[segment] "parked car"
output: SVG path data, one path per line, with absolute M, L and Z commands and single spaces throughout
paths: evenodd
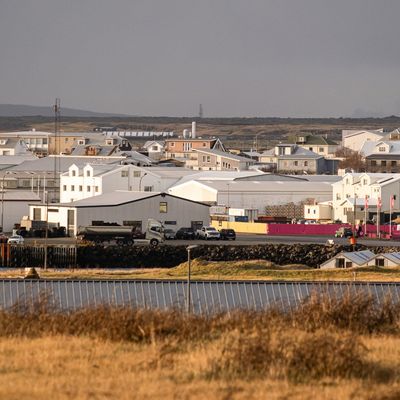
M 210 240 L 214 239 L 219 240 L 220 238 L 220 234 L 214 227 L 210 226 L 205 227 L 203 226 L 202 228 L 197 230 L 196 235 L 198 239 Z
M 164 236 L 166 240 L 172 240 L 176 239 L 176 232 L 174 230 L 170 229 L 166 228 L 168 229 L 164 229 Z
M 347 227 L 340 227 L 335 233 L 335 237 L 339 237 L 341 238 L 345 237 L 346 238 L 353 237 L 353 232 L 351 228 Z
M 23 244 L 24 242 L 24 238 L 20 235 L 14 235 L 10 237 L 9 236 L 8 243 L 11 244 Z
M 223 240 L 235 240 L 236 238 L 236 234 L 234 230 L 232 229 L 222 229 L 218 232 L 220 232 L 220 239 Z
M 196 234 L 192 227 L 182 227 L 177 231 L 175 236 L 177 240 L 178 239 L 191 240 L 195 239 Z

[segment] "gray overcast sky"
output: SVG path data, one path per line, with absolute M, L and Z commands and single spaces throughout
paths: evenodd
M 52 104 L 55 97 L 60 97 L 62 106 L 96 111 L 146 115 L 192 116 L 198 113 L 199 103 L 203 104 L 206 117 L 223 116 L 343 116 L 369 114 L 400 114 L 400 22 L 400 0 L 64 0 L 0 0 L 0 103 L 40 105 Z

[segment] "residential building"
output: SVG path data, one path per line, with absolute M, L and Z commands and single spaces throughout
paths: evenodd
M 290 174 L 296 173 L 303 174 L 321 174 L 325 173 L 336 174 L 338 165 L 338 160 L 334 159 L 327 159 L 316 153 L 299 146 L 296 144 L 279 144 L 272 149 L 263 152 L 260 158 L 260 163 L 275 164 L 276 168 L 275 167 L 276 172 Z
M 197 153 L 193 150 L 205 150 L 209 149 L 222 151 L 226 151 L 226 150 L 220 139 L 216 138 L 207 139 L 205 138 L 178 138 L 174 139 L 169 139 L 165 140 L 165 159 L 174 158 L 179 158 L 192 159 L 197 160 Z
M 49 132 L 37 131 L 33 129 L 29 131 L 4 132 L 0 133 L 0 139 L 18 139 L 24 142 L 29 151 L 31 151 L 35 156 L 42 157 L 48 155 L 49 143 L 49 136 L 52 134 Z
M 146 141 L 144 145 L 143 144 L 143 148 L 147 153 L 149 158 L 153 160 L 159 160 L 163 157 L 164 153 L 165 143 L 164 141 L 158 141 L 153 140 L 149 141 Z
M 156 192 L 164 191 L 177 182 L 186 175 L 193 174 L 192 170 L 181 168 L 167 167 L 163 168 L 159 167 L 139 167 L 122 161 L 122 164 L 93 164 L 87 163 L 79 166 L 75 164 L 70 165 L 67 171 L 60 175 L 60 202 L 62 203 L 75 201 L 119 190 L 133 191 Z
M 342 130 L 342 146 L 349 149 L 357 152 L 360 151 L 365 142 L 369 141 L 373 141 L 373 142 L 381 140 L 384 138 L 385 134 L 381 128 L 377 130 Z
M 378 203 L 381 202 L 381 222 L 384 222 L 385 214 L 388 219 L 390 210 L 394 214 L 400 212 L 400 205 L 399 201 L 400 191 L 400 174 L 370 173 L 348 173 L 343 176 L 341 180 L 332 184 L 333 192 L 332 204 L 333 206 L 333 219 L 342 221 L 343 223 L 356 222 L 361 220 L 365 221 L 365 217 L 369 220 L 376 218 Z M 367 203 L 367 209 L 364 208 Z M 391 206 L 391 198 L 393 199 Z
M 400 173 L 400 141 L 386 141 L 380 140 L 375 142 L 371 141 L 365 142 L 360 152 L 364 155 L 366 166 L 366 171 L 374 173 Z
M 302 148 L 313 152 L 326 158 L 331 158 L 335 157 L 335 153 L 339 146 L 336 142 L 328 138 L 321 135 L 316 135 L 308 133 L 300 133 L 290 138 L 289 142 L 297 145 Z
M 226 152 L 218 150 L 212 149 L 195 149 L 195 151 L 198 155 L 197 156 L 197 165 L 192 164 L 192 168 L 198 170 L 203 170 L 226 171 L 232 170 L 235 171 L 248 170 L 250 166 L 255 164 L 257 162 L 247 157 L 243 157 Z

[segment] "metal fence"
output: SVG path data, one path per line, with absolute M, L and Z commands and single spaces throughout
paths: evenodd
M 61 310 L 71 310 L 103 304 L 107 305 L 126 306 L 156 309 L 166 309 L 173 308 L 184 309 L 187 304 L 187 281 L 133 280 L 32 280 L 3 279 L 0 282 L 0 308 L 8 308 L 18 304 L 29 306 L 36 303 L 43 294 L 47 296 L 51 304 Z M 400 283 L 314 282 L 274 282 L 252 281 L 193 281 L 190 287 L 192 311 L 196 313 L 208 313 L 238 309 L 254 309 L 258 310 L 270 307 L 277 307 L 285 309 L 296 307 L 314 292 L 323 293 L 329 296 L 342 296 L 347 293 L 364 293 L 374 297 L 378 303 L 388 299 L 394 302 L 400 302 Z

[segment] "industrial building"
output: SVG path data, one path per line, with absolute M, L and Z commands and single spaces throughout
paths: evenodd
M 203 203 L 186 199 L 160 192 L 147 192 L 115 191 L 69 203 L 47 205 L 43 204 L 38 205 L 34 204 L 30 206 L 29 215 L 30 220 L 44 220 L 48 219 L 49 223 L 55 223 L 66 228 L 67 232 L 71 235 L 76 235 L 79 226 L 107 223 L 116 223 L 120 225 L 134 226 L 143 230 L 149 218 L 156 219 L 164 223 L 166 227 L 176 230 L 182 227 L 197 227 L 209 224 L 209 206 Z

